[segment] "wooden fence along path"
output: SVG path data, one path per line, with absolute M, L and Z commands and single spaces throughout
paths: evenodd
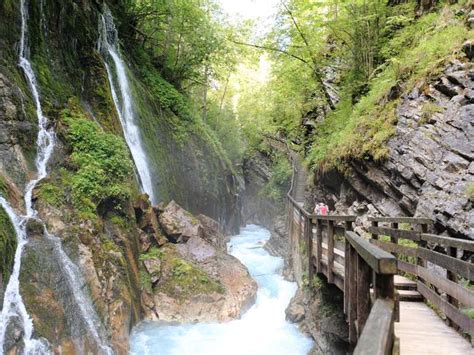
M 370 218 L 372 225 L 366 238 L 351 231 L 355 216 L 327 216 L 313 215 L 304 210 L 302 202 L 296 200 L 289 192 L 290 237 L 304 261 L 299 270 L 306 273 L 310 285 L 316 274 L 325 276 L 328 282 L 337 286 L 344 294 L 344 310 L 349 329 L 349 341 L 355 345 L 355 354 L 389 354 L 393 352 L 404 354 L 474 354 L 471 342 L 474 338 L 474 291 L 468 284 L 474 280 L 474 263 L 461 259 L 474 251 L 474 241 L 463 240 L 428 234 L 429 219 L 401 217 L 397 218 Z
M 398 353 L 405 354 L 474 354 L 472 344 L 474 340 L 474 290 L 474 265 L 472 261 L 474 249 L 474 241 L 456 239 L 426 233 L 432 220 L 424 218 L 398 217 L 392 218 L 371 217 L 370 235 L 361 236 L 352 231 L 352 224 L 356 221 L 356 216 L 325 216 L 313 215 L 304 209 L 306 180 L 308 175 L 297 153 L 290 149 L 284 140 L 274 136 L 266 135 L 267 142 L 275 149 L 287 153 L 293 164 L 293 177 L 288 199 L 289 232 L 292 243 L 291 252 L 294 260 L 303 260 L 302 265 L 293 265 L 296 275 L 305 274 L 310 285 L 316 274 L 325 276 L 328 282 L 337 286 L 344 294 L 344 310 L 349 330 L 349 341 L 355 345 L 355 354 L 365 355 Z

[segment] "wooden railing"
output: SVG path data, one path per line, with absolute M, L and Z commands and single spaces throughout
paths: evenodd
M 418 292 L 438 310 L 446 316 L 450 324 L 470 336 L 472 342 L 474 338 L 474 320 L 467 314 L 467 310 L 474 310 L 474 291 L 467 286 L 474 281 L 474 263 L 460 259 L 464 255 L 474 252 L 474 241 L 458 239 L 425 233 L 431 220 L 416 218 L 377 218 L 371 217 L 371 221 L 373 225 L 369 230 L 372 234 L 371 243 L 386 251 L 396 255 L 398 259 L 397 265 L 398 271 L 416 280 Z M 381 227 L 381 223 L 390 224 L 390 227 Z M 399 228 L 403 225 L 404 229 Z
M 306 251 L 302 256 L 306 257 L 307 278 L 311 284 L 315 273 L 325 275 L 329 283 L 336 285 L 344 294 L 344 310 L 349 326 L 350 343 L 357 344 L 355 351 L 360 354 L 387 354 L 391 352 L 394 336 L 394 323 L 397 308 L 395 299 L 393 278 L 397 270 L 397 261 L 395 257 L 374 245 L 365 239 L 352 232 L 352 224 L 355 220 L 356 216 L 312 215 L 306 211 L 301 202 L 296 201 L 288 194 L 290 225 L 290 235 L 294 243 L 301 243 Z M 372 302 L 370 293 L 371 285 L 374 290 L 374 299 Z

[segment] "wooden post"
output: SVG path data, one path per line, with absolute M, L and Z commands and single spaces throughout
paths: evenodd
M 377 239 L 375 240 L 379 239 L 379 238 L 378 234 L 372 233 L 371 236 L 372 239 Z M 371 224 L 374 227 L 378 227 L 378 222 L 376 221 L 372 221 Z
M 391 242 L 395 244 L 398 244 L 398 238 L 391 236 L 390 239 Z M 396 222 L 392 223 L 391 224 L 391 228 L 396 229 L 398 229 L 398 223 L 394 223 Z M 395 252 L 393 252 L 392 255 L 395 255 L 393 256 L 397 257 L 397 253 Z
M 316 219 L 317 235 L 316 233 L 317 251 L 317 265 L 318 273 L 322 273 L 323 272 L 322 267 L 322 221 L 318 219 Z
M 356 321 L 357 315 L 357 259 L 358 255 L 355 249 L 350 244 L 346 239 L 346 243 L 349 244 L 349 271 L 347 277 L 349 285 L 348 302 L 348 313 L 349 335 L 349 342 L 354 345 L 357 341 Z
M 345 243 L 344 264 L 344 313 L 346 316 L 346 321 L 348 321 L 349 303 L 349 287 L 350 279 L 349 281 L 350 259 L 350 243 L 344 238 Z M 345 224 L 345 231 L 352 231 L 352 224 L 350 221 L 346 221 Z
M 370 311 L 370 284 L 372 273 L 372 271 L 370 267 L 364 260 L 361 256 L 357 254 L 357 329 L 358 337 L 360 337 L 367 319 L 369 315 Z
M 328 276 L 328 283 L 334 283 L 334 271 L 333 273 L 334 267 L 334 223 L 332 220 L 328 220 L 328 229 L 327 233 L 328 237 L 328 273 L 327 278 Z
M 421 257 L 417 257 L 417 265 L 424 267 L 425 267 L 426 262 Z M 418 243 L 418 248 L 426 248 L 427 246 L 427 242 L 423 240 L 420 240 Z M 428 228 L 427 224 L 420 224 L 421 233 L 426 233 Z M 417 275 L 417 280 L 420 282 L 424 283 L 424 281 L 421 277 Z
M 448 268 L 447 273 L 447 279 L 457 283 L 458 281 L 457 274 L 452 272 Z M 448 294 L 447 297 L 447 301 L 454 306 L 454 307 L 459 308 L 459 303 L 457 299 Z M 447 250 L 447 254 L 452 257 L 457 258 L 457 248 L 453 247 L 448 247 Z M 448 324 L 454 328 L 456 329 L 458 328 L 456 324 L 452 320 L 448 318 Z
M 313 237 L 312 232 L 313 226 L 311 218 L 306 217 L 306 229 L 307 237 L 308 259 L 308 280 L 310 285 L 312 285 L 314 272 L 313 261 L 312 262 L 313 256 Z

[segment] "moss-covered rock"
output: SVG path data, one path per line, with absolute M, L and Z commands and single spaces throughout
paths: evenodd
M 5 210 L 0 206 L 0 273 L 1 281 L 3 280 L 3 283 L 5 286 L 8 282 L 11 272 L 13 268 L 14 260 L 15 253 L 17 245 L 16 236 L 15 230 Z M 0 288 L 2 287 L 2 283 L 0 282 Z

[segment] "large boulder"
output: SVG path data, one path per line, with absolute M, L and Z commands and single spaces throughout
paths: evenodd
M 164 209 L 162 213 L 159 214 L 159 221 L 169 240 L 174 243 L 185 243 L 193 236 L 201 237 L 203 232 L 202 226 L 197 218 L 173 201 L 171 201 Z
M 252 304 L 256 296 L 257 286 L 244 265 L 237 259 L 227 254 L 223 247 L 224 236 L 218 232 L 218 223 L 209 217 L 202 215 L 195 217 L 172 201 L 165 207 L 160 207 L 159 220 L 162 228 L 165 232 L 167 237 L 173 243 L 168 243 L 158 248 L 154 247 L 140 257 L 143 261 L 145 274 L 143 278 L 147 283 L 144 288 L 142 299 L 146 319 L 176 322 L 217 321 L 226 321 L 237 318 Z

